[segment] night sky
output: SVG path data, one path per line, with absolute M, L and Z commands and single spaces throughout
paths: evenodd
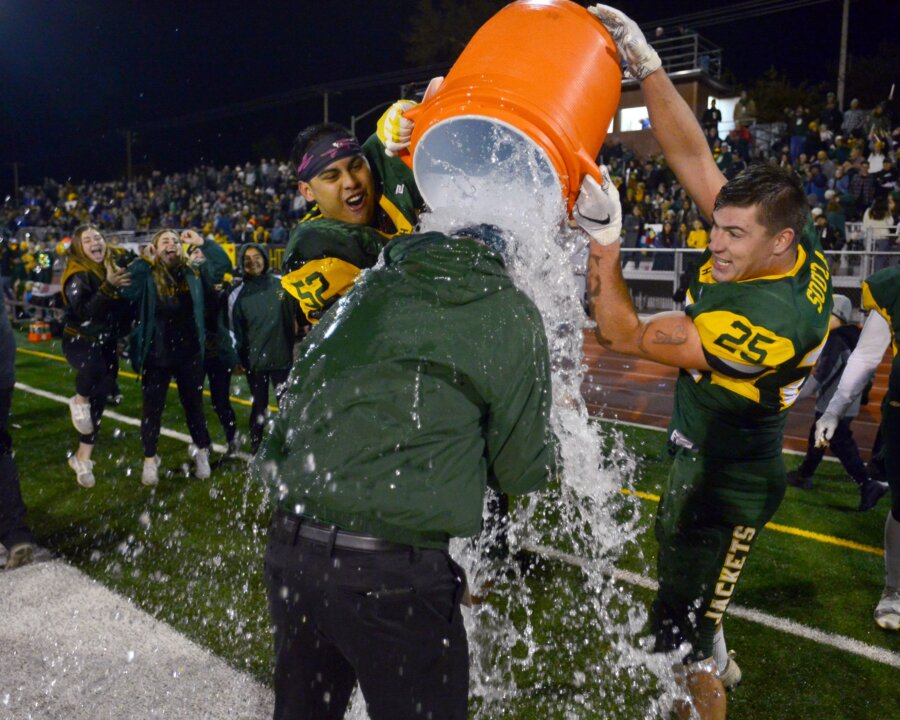
M 322 119 L 322 99 L 313 97 L 246 113 L 162 129 L 151 124 L 326 83 L 408 69 L 402 37 L 417 0 L 337 0 L 259 0 L 252 2 L 193 0 L 95 0 L 0 0 L 0 192 L 12 190 L 12 161 L 19 161 L 21 184 L 39 182 L 46 174 L 60 180 L 108 180 L 125 174 L 125 140 L 117 131 L 138 128 L 133 157 L 135 169 L 185 170 L 203 161 L 219 165 L 259 159 L 261 154 L 283 156 L 299 128 Z M 724 64 L 741 82 L 750 82 L 773 64 L 796 81 L 831 82 L 838 58 L 841 2 L 832 2 L 731 24 L 698 28 L 700 33 L 725 49 Z M 869 54 L 900 27 L 900 1 L 856 0 L 851 4 L 850 53 Z M 398 94 L 400 83 L 343 93 L 330 99 L 330 118 L 349 125 L 350 117 Z M 706 0 L 633 1 L 620 6 L 641 23 L 724 5 Z M 362 135 L 372 131 L 377 112 L 357 128 Z

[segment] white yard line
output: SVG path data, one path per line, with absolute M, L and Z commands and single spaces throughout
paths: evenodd
M 70 398 L 19 382 L 15 382 L 16 389 L 63 404 L 67 405 Z M 127 416 L 106 408 L 102 416 L 127 425 L 140 428 L 141 423 L 140 419 Z M 160 433 L 163 436 L 178 440 L 187 444 L 192 443 L 192 438 L 188 434 L 162 427 Z M 221 444 L 213 443 L 211 447 L 216 452 L 222 454 L 227 453 L 227 447 Z M 234 456 L 247 461 L 251 460 L 251 456 L 245 453 L 238 453 Z
M 662 428 L 657 426 L 621 420 L 614 418 L 595 416 L 591 420 L 605 423 L 621 425 L 635 428 L 660 432 L 666 432 L 668 428 Z M 806 452 L 782 448 L 782 453 L 800 456 L 804 456 Z M 833 457 L 827 453 L 823 459 L 824 461 L 837 462 L 837 458 Z
M 900 654 L 837 634 L 830 633 L 806 626 L 791 620 L 780 618 L 760 611 L 731 604 L 728 610 L 728 615 L 762 625 L 766 627 L 822 645 L 827 646 L 900 669 Z M 547 546 L 533 545 L 525 548 L 544 557 L 554 559 L 582 569 L 594 568 L 595 564 L 588 560 Z M 629 571 L 605 568 L 602 570 L 615 579 L 636 586 L 656 592 L 658 586 L 656 581 Z M 877 599 L 873 597 L 873 609 Z

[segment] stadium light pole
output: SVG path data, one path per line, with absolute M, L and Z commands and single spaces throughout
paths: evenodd
M 390 100 L 386 102 L 382 102 L 372 107 L 361 114 L 357 115 L 351 115 L 350 124 L 350 128 L 351 135 L 355 136 L 357 130 L 355 130 L 357 121 L 362 119 L 374 112 L 379 110 L 392 104 Z
M 322 92 L 323 98 L 323 122 L 328 123 L 330 119 L 330 96 L 335 95 L 342 94 L 338 91 L 329 91 L 327 90 Z
M 132 158 L 132 146 L 134 138 L 134 133 L 130 130 L 121 130 L 120 133 L 124 136 L 126 145 L 126 178 L 128 183 L 132 182 L 133 171 Z
M 18 206 L 19 198 L 19 167 L 22 163 L 16 161 L 9 163 L 12 167 L 13 171 L 14 189 L 14 200 L 16 205 Z
M 845 110 L 844 100 L 846 80 L 847 60 L 848 27 L 849 23 L 849 0 L 843 0 L 842 24 L 840 52 L 837 85 L 837 94 L 838 106 L 841 111 Z

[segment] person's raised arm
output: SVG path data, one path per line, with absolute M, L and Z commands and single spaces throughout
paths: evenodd
M 715 198 L 727 180 L 716 165 L 701 128 L 693 112 L 675 88 L 662 67 L 659 57 L 647 41 L 637 24 L 621 11 L 606 5 L 597 4 L 588 8 L 603 24 L 610 33 L 630 75 L 639 80 L 648 110 L 652 132 L 675 175 L 707 219 L 711 219 Z
M 589 176 L 585 176 L 573 213 L 575 223 L 591 237 L 587 282 L 591 316 L 597 324 L 596 336 L 599 343 L 610 350 L 648 359 L 674 367 L 707 370 L 711 369 L 705 356 L 699 332 L 691 319 L 682 312 L 661 313 L 642 321 L 637 315 L 621 270 L 619 239 L 621 224 L 621 207 L 617 192 L 604 166 L 601 170 L 602 186 Z

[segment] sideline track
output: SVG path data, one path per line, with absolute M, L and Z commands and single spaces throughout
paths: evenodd
M 900 669 L 900 654 L 844 636 L 833 634 L 813 628 L 757 610 L 731 605 L 728 611 L 732 616 L 833 648 Z M 884 555 L 882 549 L 785 526 L 770 525 L 768 529 L 802 537 L 818 542 L 826 542 L 850 549 Z M 544 546 L 537 545 L 527 548 L 545 556 L 581 568 L 593 566 L 591 561 Z M 655 590 L 657 586 L 655 580 L 627 571 L 614 569 L 608 572 L 614 579 L 647 589 Z M 16 389 L 62 404 L 68 404 L 68 399 L 60 395 L 16 382 Z M 104 415 L 112 420 L 139 427 L 138 419 L 107 410 Z M 190 444 L 191 439 L 188 435 L 162 427 L 161 434 Z M 636 492 L 635 496 L 658 501 L 658 496 Z M 213 449 L 220 453 L 225 451 L 226 447 L 214 444 Z M 0 709 L 4 695 L 0 692 Z
M 129 599 L 114 592 L 60 559 L 24 566 L 8 573 L 0 571 L 0 709 L 0 720 L 87 720 L 121 718 L 166 718 L 170 720 L 261 720 L 271 717 L 275 699 L 271 690 L 141 609 Z

